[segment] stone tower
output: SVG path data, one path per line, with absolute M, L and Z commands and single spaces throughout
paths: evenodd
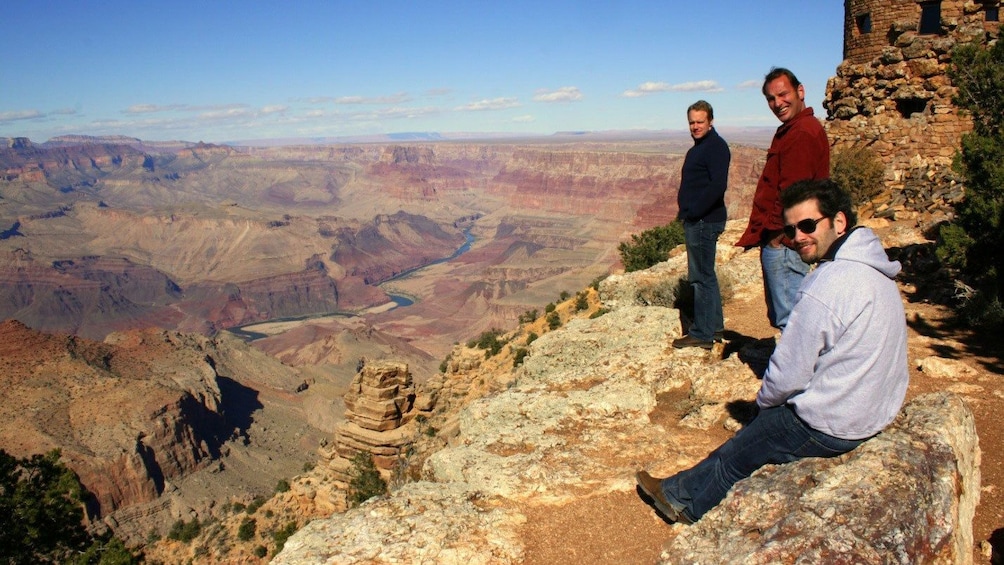
M 845 0 L 843 61 L 828 83 L 823 105 L 827 111 L 826 127 L 834 152 L 859 144 L 867 145 L 878 154 L 886 168 L 886 183 L 899 202 L 885 203 L 916 211 L 931 207 L 931 200 L 944 199 L 950 201 L 955 197 L 935 194 L 917 188 L 917 179 L 931 186 L 948 173 L 962 134 L 972 128 L 969 118 L 958 113 L 951 100 L 956 91 L 946 75 L 954 45 L 969 42 L 990 43 L 998 38 L 1000 1 L 946 0 Z

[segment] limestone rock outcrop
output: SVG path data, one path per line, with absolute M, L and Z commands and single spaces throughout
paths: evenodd
M 681 334 L 679 311 L 658 304 L 664 289 L 686 271 L 686 255 L 677 255 L 650 270 L 609 277 L 598 286 L 607 314 L 576 318 L 526 344 L 509 335 L 509 347 L 525 347 L 527 353 L 508 381 L 474 383 L 490 365 L 499 370 L 501 361 L 456 354 L 442 376 L 429 382 L 442 394 L 439 405 L 457 411 L 435 420 L 439 445 L 424 462 L 421 481 L 408 483 L 345 513 L 314 521 L 290 537 L 275 564 L 419 562 L 517 564 L 527 560 L 527 547 L 521 535 L 529 516 L 543 507 L 563 509 L 617 493 L 634 493 L 633 475 L 640 463 L 661 477 L 695 464 L 717 445 L 713 430 L 737 430 L 748 413 L 741 409 L 753 399 L 772 343 L 753 341 L 737 351 L 674 350 L 668 343 Z M 979 496 L 979 450 L 972 415 L 956 395 L 919 398 L 907 406 L 895 425 L 850 454 L 837 459 L 766 468 L 740 484 L 708 520 L 717 527 L 693 527 L 682 541 L 689 552 L 705 551 L 690 563 L 724 563 L 796 561 L 823 562 L 836 551 L 852 551 L 864 562 L 969 563 L 974 509 Z M 737 253 L 722 259 L 720 267 L 736 278 L 736 293 L 761 291 L 756 253 Z M 676 421 L 665 417 L 669 405 L 682 414 Z M 786 516 L 794 508 L 799 529 Z M 494 392 L 482 395 L 472 393 L 480 386 Z M 725 557 L 715 547 L 735 548 Z M 827 537 L 837 527 L 840 536 Z
M 407 426 L 419 413 L 415 406 L 416 393 L 411 374 L 406 364 L 391 362 L 377 362 L 364 365 L 354 378 L 344 398 L 345 408 L 344 421 L 337 426 L 333 443 L 320 449 L 320 455 L 337 480 L 348 484 L 353 476 L 352 459 L 359 452 L 371 453 L 374 464 L 384 477 L 388 479 L 398 466 L 404 449 L 414 441 L 416 432 L 414 426 Z

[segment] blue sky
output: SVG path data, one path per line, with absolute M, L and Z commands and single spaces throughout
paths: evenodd
M 175 0 L 3 0 L 4 49 L 0 49 L 0 137 L 28 137 L 38 142 L 63 134 L 125 135 L 148 140 L 227 141 L 272 138 L 353 136 L 402 132 L 505 132 L 535 134 L 574 131 L 685 129 L 685 108 L 695 100 L 706 99 L 715 107 L 716 127 L 777 126 L 758 89 L 771 66 L 787 66 L 805 83 L 807 101 L 821 117 L 825 85 L 842 58 L 843 1 L 798 3 L 775 1 L 522 1 L 263 1 Z

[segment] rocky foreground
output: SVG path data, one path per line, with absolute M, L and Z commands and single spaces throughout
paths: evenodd
M 576 318 L 567 302 L 560 311 L 568 322 L 550 333 L 537 321 L 509 334 L 509 350 L 523 346 L 530 331 L 541 333 L 518 369 L 505 369 L 508 361 L 457 350 L 442 380 L 431 382 L 445 411 L 431 421 L 442 447 L 426 458 L 419 481 L 407 483 L 352 510 L 311 522 L 291 537 L 274 563 L 543 563 L 542 555 L 583 557 L 574 546 L 585 528 L 610 531 L 627 546 L 633 534 L 611 516 L 589 516 L 588 524 L 561 524 L 545 542 L 554 548 L 543 552 L 529 533 L 535 516 L 585 515 L 611 497 L 642 505 L 634 493 L 633 472 L 642 466 L 662 476 L 694 464 L 746 419 L 773 341 L 734 338 L 712 351 L 674 351 L 667 343 L 681 332 L 679 312 L 667 306 L 673 287 L 686 268 L 685 256 L 679 255 L 646 271 L 608 278 L 598 289 L 605 315 Z M 969 403 L 978 403 L 983 387 L 952 388 L 956 391 L 914 398 L 891 428 L 856 451 L 837 459 L 766 468 L 739 484 L 722 504 L 695 525 L 658 528 L 667 543 L 659 563 L 727 563 L 824 562 L 838 555 L 862 563 L 972 563 L 973 517 L 980 498 L 980 448 Z M 728 300 L 748 299 L 762 292 L 756 255 L 722 245 L 719 249 L 720 271 Z M 936 358 L 910 359 L 923 370 L 951 374 L 969 370 L 964 363 Z M 899 233 L 887 233 L 886 246 L 903 249 L 914 242 Z M 607 556 L 589 555 L 590 562 L 624 562 L 612 547 Z

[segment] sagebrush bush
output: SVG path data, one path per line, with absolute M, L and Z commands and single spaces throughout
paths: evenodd
M 681 221 L 677 220 L 667 225 L 653 228 L 631 236 L 631 241 L 621 242 L 618 247 L 619 253 L 626 272 L 631 272 L 648 268 L 667 259 L 669 251 L 685 241 L 683 225 Z
M 834 152 L 832 156 L 830 176 L 833 180 L 851 195 L 853 203 L 859 205 L 867 202 L 880 193 L 884 186 L 885 167 L 877 154 L 867 146 L 861 145 L 857 145 Z

